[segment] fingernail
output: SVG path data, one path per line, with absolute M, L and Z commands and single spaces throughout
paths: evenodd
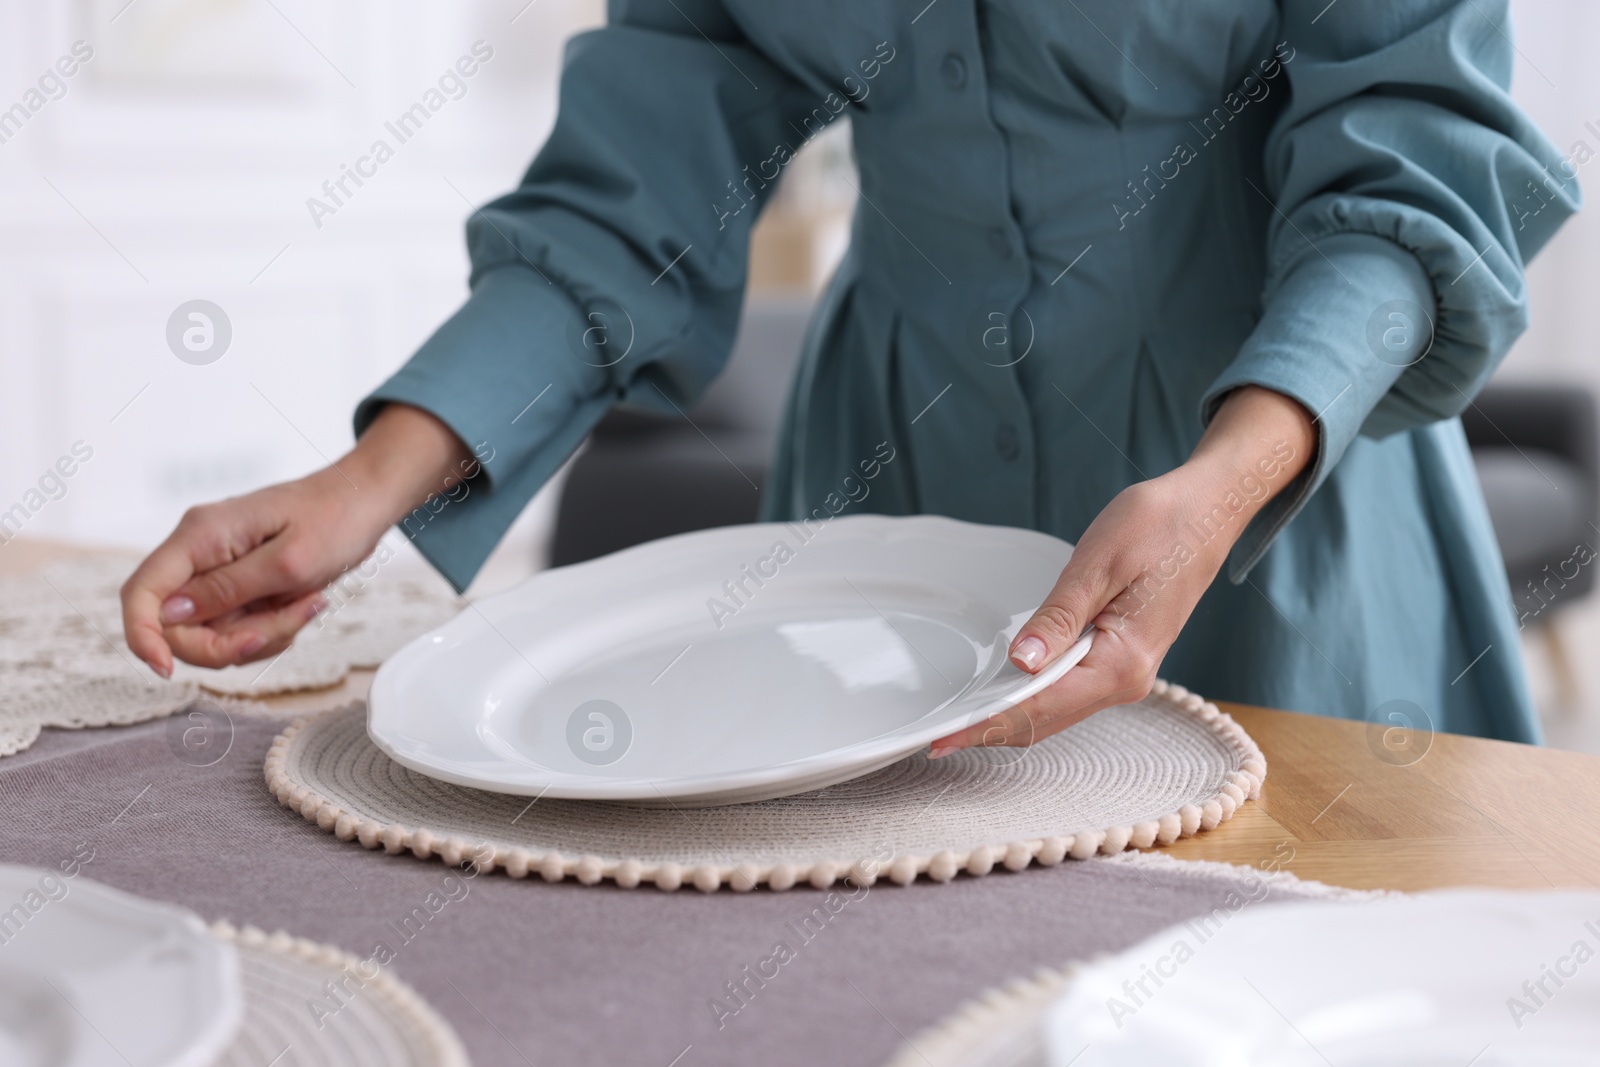
M 1012 650 L 1011 657 L 1019 666 L 1030 672 L 1034 672 L 1041 666 L 1048 651 L 1046 645 L 1040 638 L 1030 635 L 1018 643 Z
M 166 624 L 173 624 L 181 622 L 193 616 L 196 610 L 194 602 L 188 596 L 172 596 L 163 603 L 161 612 L 162 622 Z
M 963 748 L 964 744 L 961 740 L 947 739 L 942 739 L 932 744 L 928 755 L 928 759 L 937 759 Z
M 264 635 L 257 633 L 249 635 L 240 647 L 237 655 L 241 658 L 247 657 L 261 650 L 267 644 L 267 639 Z
M 154 670 L 164 679 L 170 680 L 173 672 L 173 665 L 170 662 L 154 665 Z
M 319 614 L 326 609 L 328 605 L 325 598 L 319 596 L 310 602 L 306 610 L 305 618 L 307 622 L 311 621 Z

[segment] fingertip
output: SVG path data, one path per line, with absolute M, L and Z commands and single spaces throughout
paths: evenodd
M 140 661 L 144 662 L 156 673 L 164 679 L 170 679 L 173 669 L 171 652 L 164 641 L 156 634 L 147 630 L 133 629 L 127 634 L 126 643 L 128 647 Z
M 928 759 L 937 759 L 964 748 L 968 747 L 967 730 L 963 730 L 938 738 L 931 743 L 928 753 Z
M 166 625 L 170 625 L 183 622 L 194 616 L 196 609 L 195 601 L 186 595 L 175 595 L 170 597 L 162 603 L 160 611 L 161 622 Z
M 1030 634 L 1017 641 L 1010 650 L 1010 658 L 1019 668 L 1030 673 L 1036 673 L 1043 665 L 1049 649 L 1041 638 Z

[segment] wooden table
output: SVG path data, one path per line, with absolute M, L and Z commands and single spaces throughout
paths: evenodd
M 1278 864 L 1304 878 L 1353 887 L 1410 890 L 1469 885 L 1519 888 L 1600 887 L 1600 757 L 1450 734 L 1384 738 L 1374 725 L 1225 703 L 1220 705 L 1250 733 L 1266 755 L 1269 771 L 1259 801 L 1246 805 L 1218 830 L 1181 841 L 1164 850 L 1176 857 L 1261 866 Z
M 1259 744 L 1268 761 L 1268 775 L 1259 800 L 1245 805 L 1224 826 L 1165 848 L 1171 856 L 1288 870 L 1303 878 L 1351 887 L 1412 890 L 1471 885 L 1515 888 L 1600 887 L 1600 757 L 1448 734 L 1385 738 L 1375 726 L 1269 709 L 1222 703 Z M 52 559 L 87 549 L 44 542 L 19 540 L 0 546 L 0 575 L 22 573 Z M 364 694 L 371 672 L 357 672 L 333 690 L 275 698 L 268 703 L 285 714 L 338 703 Z

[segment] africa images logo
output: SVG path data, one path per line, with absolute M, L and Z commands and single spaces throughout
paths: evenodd
M 225 354 L 231 344 L 232 334 L 231 320 L 220 306 L 209 300 L 195 299 L 179 305 L 169 316 L 165 333 L 168 347 L 179 360 L 192 365 L 201 366 L 216 362 Z
M 632 741 L 631 721 L 625 711 L 614 702 L 602 699 L 592 699 L 581 704 L 570 714 L 566 726 L 566 736 L 569 748 L 578 759 L 593 766 L 605 766 L 615 763 L 627 753 Z

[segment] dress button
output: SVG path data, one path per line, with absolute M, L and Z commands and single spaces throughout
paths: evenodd
M 1003 259 L 1010 259 L 1012 254 L 1011 243 L 1005 230 L 998 226 L 990 229 L 988 236 L 988 241 L 995 254 Z
M 954 89 L 961 89 L 966 84 L 966 65 L 961 56 L 955 53 L 949 53 L 943 59 L 940 66 L 941 77 L 948 86 Z
M 1005 461 L 1013 461 L 1019 456 L 1021 451 L 1019 437 L 1017 430 L 1012 424 L 1007 423 L 1000 426 L 995 433 L 994 442 L 998 453 Z

